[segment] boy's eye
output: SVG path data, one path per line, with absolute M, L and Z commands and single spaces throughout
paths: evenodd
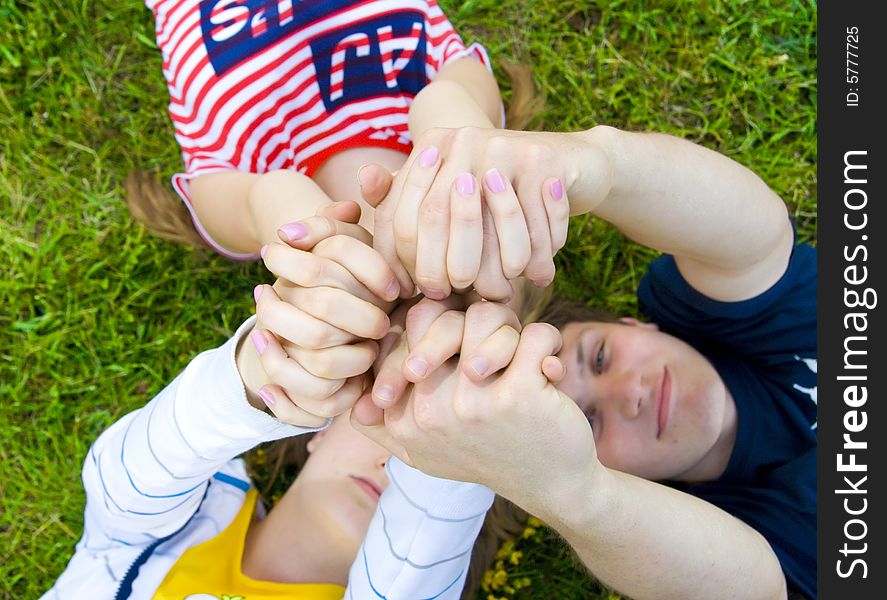
M 595 356 L 593 367 L 595 373 L 599 375 L 602 373 L 604 365 L 605 354 L 604 350 L 604 346 L 602 343 Z

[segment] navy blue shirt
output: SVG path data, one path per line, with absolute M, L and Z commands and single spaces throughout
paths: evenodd
M 816 368 L 817 272 L 815 248 L 799 243 L 794 249 L 787 270 L 777 283 L 759 296 L 740 302 L 718 302 L 694 290 L 681 275 L 672 256 L 663 256 L 652 262 L 637 291 L 641 310 L 664 331 L 688 342 L 708 358 L 727 386 L 737 405 L 738 421 L 736 443 L 724 474 L 716 481 L 690 487 L 684 490 L 716 505 L 750 525 L 768 540 L 779 560 L 790 586 L 812 599 L 816 597 Z

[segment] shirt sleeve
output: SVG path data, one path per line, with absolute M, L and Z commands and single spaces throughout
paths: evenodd
M 485 65 L 492 72 L 492 64 L 486 49 L 480 44 L 476 43 L 466 46 L 463 40 L 436 2 L 431 1 L 429 7 L 426 22 L 428 74 L 428 79 L 432 80 L 438 71 L 448 64 L 462 58 L 471 57 Z
M 712 299 L 697 291 L 683 278 L 672 256 L 667 255 L 654 260 L 638 289 L 639 304 L 642 311 L 665 331 L 682 338 L 707 354 L 718 355 L 726 350 L 750 357 L 763 357 L 790 353 L 815 355 L 816 343 L 816 310 L 817 288 L 816 250 L 807 244 L 798 244 L 794 248 L 785 273 L 772 287 L 754 298 L 737 302 L 723 302 Z
M 423 598 L 459 599 L 464 585 L 474 543 L 494 498 L 493 492 L 480 484 L 459 482 L 432 477 L 408 466 L 392 456 L 386 467 L 390 483 L 381 498 L 365 539 L 351 568 L 346 599 L 386 598 L 390 600 Z
M 209 480 L 226 462 L 258 444 L 316 430 L 287 425 L 249 405 L 236 365 L 235 354 L 238 343 L 250 330 L 254 322 L 254 316 L 241 326 L 233 337 L 220 347 L 203 353 L 194 358 L 181 374 L 144 407 L 125 416 L 108 428 L 91 447 L 84 465 L 82 478 L 87 497 L 86 534 L 97 529 L 108 538 L 124 543 L 142 543 L 167 536 L 182 527 L 199 507 Z

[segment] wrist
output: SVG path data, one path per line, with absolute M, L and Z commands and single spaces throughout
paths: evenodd
M 592 212 L 606 199 L 613 187 L 615 171 L 612 151 L 622 133 L 619 129 L 607 126 L 600 125 L 587 130 L 569 134 L 572 139 L 572 146 L 567 156 L 570 163 L 568 171 L 571 175 L 571 180 L 568 185 L 568 196 L 570 200 L 571 216 Z
M 546 495 L 534 506 L 526 507 L 528 511 L 542 519 L 545 523 L 565 536 L 572 531 L 592 532 L 603 517 L 606 519 L 615 497 L 614 490 L 617 482 L 611 471 L 602 465 L 596 457 L 590 457 L 583 469 L 570 473 L 570 477 L 561 482 L 553 482 Z
M 460 83 L 447 80 L 437 80 L 429 84 L 416 95 L 408 111 L 408 127 L 412 138 L 415 142 L 428 130 L 434 128 L 442 128 L 477 127 L 485 129 L 496 128 L 487 115 Z
M 255 331 L 255 327 L 250 327 L 246 333 L 238 340 L 235 352 L 235 361 L 238 373 L 243 384 L 247 399 L 251 406 L 259 410 L 265 411 L 266 406 L 257 393 L 268 382 L 257 351 L 252 341 L 248 339 L 251 332 Z

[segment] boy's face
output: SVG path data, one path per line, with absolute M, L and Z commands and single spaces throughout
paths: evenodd
M 559 356 L 568 371 L 558 387 L 576 401 L 591 421 L 599 460 L 608 467 L 652 480 L 698 480 L 702 467 L 707 465 L 709 480 L 711 460 L 719 456 L 717 463 L 725 465 L 731 451 L 735 433 L 735 406 L 722 380 L 709 361 L 695 349 L 679 339 L 659 331 L 655 325 L 624 318 L 623 323 L 579 322 L 568 323 L 562 330 L 564 344 Z

